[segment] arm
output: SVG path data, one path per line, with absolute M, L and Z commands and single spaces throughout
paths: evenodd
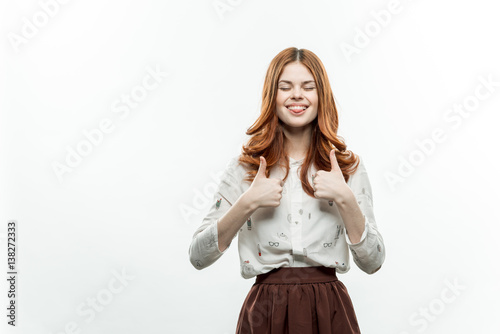
M 347 185 L 345 190 L 340 197 L 337 198 L 336 203 L 338 209 L 340 213 L 346 229 L 346 234 L 348 234 L 348 239 L 355 243 L 359 243 L 366 234 L 364 231 L 366 230 L 365 225 L 365 217 L 360 207 L 357 202 L 357 200 L 352 191 Z
M 232 240 L 236 235 L 238 231 L 246 221 L 257 208 L 249 199 L 245 191 L 222 217 L 217 220 L 218 244 L 219 251 L 223 253 L 230 245 Z
M 243 193 L 240 182 L 241 176 L 235 176 L 236 172 L 237 159 L 235 158 L 228 164 L 214 197 L 211 209 L 201 225 L 195 232 L 189 250 L 190 261 L 195 268 L 202 269 L 212 264 L 227 250 L 238 231 L 255 210 L 261 207 L 277 207 L 280 203 L 283 180 L 266 178 L 266 162 L 264 157 L 260 157 L 260 167 L 250 187 Z
M 242 208 L 244 201 L 238 201 L 242 192 L 240 184 L 237 182 L 236 171 L 237 160 L 234 156 L 226 167 L 221 177 L 221 180 L 212 199 L 212 204 L 208 213 L 204 218 L 201 225 L 195 231 L 188 251 L 191 264 L 197 269 L 201 270 L 209 266 L 220 258 L 236 235 L 237 230 L 235 224 L 231 224 L 235 232 L 230 237 L 226 231 L 230 220 L 239 214 L 242 220 L 246 210 Z M 224 241 L 224 247 L 219 247 L 219 227 L 218 220 L 224 217 L 221 237 Z M 233 203 L 238 205 L 232 207 Z M 224 251 L 219 250 L 224 248 Z
M 363 161 L 361 157 L 361 161 L 355 174 L 351 176 L 350 188 L 343 192 L 344 194 L 338 201 L 337 206 L 340 212 L 346 228 L 346 241 L 353 255 L 354 261 L 359 268 L 368 274 L 372 274 L 380 269 L 385 259 L 385 246 L 382 236 L 378 230 L 374 215 L 371 184 Z
M 253 205 L 247 200 L 247 196 L 243 193 L 233 205 L 219 192 L 215 192 L 212 207 L 200 226 L 195 232 L 189 250 L 190 263 L 197 269 L 201 270 L 209 266 L 219 259 L 226 251 L 229 247 L 232 241 L 236 236 L 238 231 L 248 218 L 255 210 Z M 217 209 L 217 201 L 221 202 Z

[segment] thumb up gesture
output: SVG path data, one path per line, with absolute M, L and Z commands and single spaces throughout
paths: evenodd
M 325 199 L 336 202 L 349 191 L 349 187 L 346 183 L 342 173 L 342 171 L 338 164 L 335 154 L 335 148 L 330 151 L 331 171 L 318 170 L 312 177 L 313 181 L 314 197 L 321 199 Z
M 265 173 L 267 164 L 265 158 L 261 156 L 259 168 L 255 177 L 251 185 L 247 191 L 252 201 L 256 204 L 257 208 L 262 207 L 275 207 L 279 206 L 281 198 L 282 198 L 283 182 L 282 180 L 275 178 L 268 178 Z

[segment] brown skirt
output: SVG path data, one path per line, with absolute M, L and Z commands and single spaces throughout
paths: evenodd
M 336 276 L 335 268 L 320 267 L 284 267 L 276 268 L 267 273 L 256 276 L 256 281 L 252 286 L 242 306 L 237 324 L 236 334 L 352 334 L 360 332 L 353 305 L 346 287 Z

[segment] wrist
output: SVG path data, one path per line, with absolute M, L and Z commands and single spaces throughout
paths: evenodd
M 345 188 L 338 192 L 338 193 L 334 200 L 337 206 L 338 205 L 344 205 L 349 202 L 350 202 L 354 199 L 355 201 L 355 197 L 354 194 L 349 186 L 346 185 Z
M 245 211 L 252 213 L 256 210 L 258 209 L 258 205 L 251 193 L 248 192 L 248 190 L 242 194 L 238 200 L 241 201 L 246 210 Z

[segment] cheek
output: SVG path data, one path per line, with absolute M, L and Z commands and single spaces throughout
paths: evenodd
M 311 120 L 312 119 L 316 118 L 318 114 L 317 107 L 314 107 L 313 113 L 312 111 L 310 115 L 311 116 Z
M 278 106 L 282 106 L 284 104 L 285 98 L 281 95 L 283 94 L 278 93 L 277 97 L 276 98 L 276 105 Z
M 318 104 L 318 95 L 316 94 L 312 94 L 308 96 L 309 101 L 313 104 L 317 106 Z

